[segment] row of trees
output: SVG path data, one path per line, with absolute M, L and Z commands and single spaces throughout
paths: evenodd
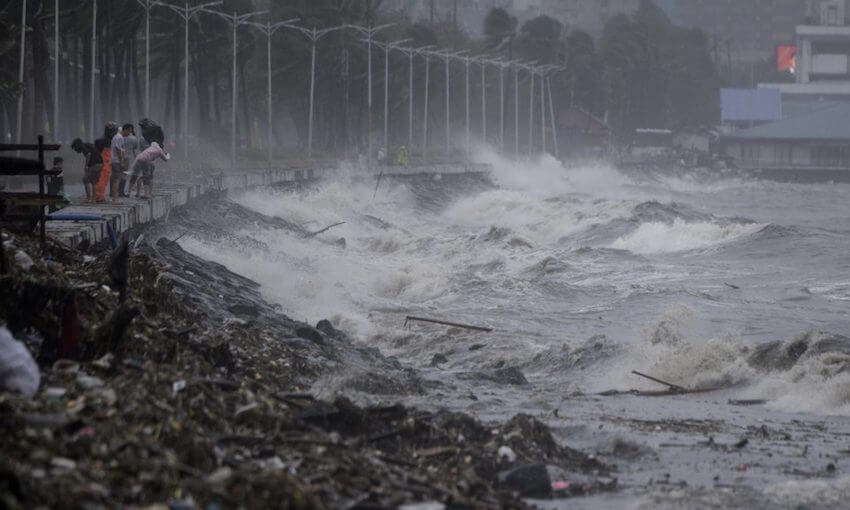
M 681 127 L 709 125 L 717 121 L 717 93 L 719 82 L 704 33 L 675 27 L 649 0 L 643 0 L 637 14 L 613 18 L 598 42 L 582 31 L 566 33 L 558 21 L 544 16 L 520 24 L 503 10 L 493 9 L 484 21 L 484 38 L 476 41 L 449 22 L 420 23 L 399 12 L 382 9 L 382 0 L 224 0 L 219 10 L 230 13 L 269 10 L 256 21 L 299 18 L 301 27 L 394 24 L 376 37 L 385 41 L 408 39 L 407 47 L 434 45 L 509 59 L 564 66 L 552 81 L 554 105 L 559 111 L 576 105 L 606 119 L 619 137 L 626 139 L 635 127 Z M 239 28 L 237 128 L 244 154 L 261 153 L 265 140 L 265 113 L 270 106 L 275 114 L 275 146 L 304 145 L 307 137 L 310 43 L 300 32 L 282 29 L 273 38 L 273 77 L 275 89 L 272 106 L 266 103 L 265 36 L 249 26 Z M 363 151 L 367 135 L 366 48 L 359 33 L 346 30 L 331 33 L 318 44 L 315 146 L 330 151 Z M 95 103 L 98 120 L 139 120 L 143 110 L 144 44 L 144 12 L 138 0 L 109 0 L 98 4 L 97 91 Z M 227 22 L 214 15 L 200 14 L 192 21 L 190 42 L 191 132 L 194 145 L 223 146 L 230 135 L 231 30 Z M 58 139 L 86 135 L 91 57 L 91 1 L 60 0 L 60 102 Z M 53 17 L 55 0 L 28 0 L 26 78 L 24 85 L 24 136 L 53 132 Z M 183 21 L 167 8 L 151 9 L 152 116 L 173 133 L 182 133 Z M 428 114 L 435 143 L 440 143 L 439 129 L 444 122 L 444 66 L 431 63 L 429 88 L 431 99 L 428 111 L 424 112 L 425 61 L 417 57 L 413 92 L 408 89 L 407 58 L 394 52 L 389 83 L 391 144 L 407 143 L 408 102 L 411 92 L 415 100 L 416 140 L 422 140 L 422 117 Z M 17 77 L 21 0 L 0 0 L 0 99 L 3 133 L 14 133 L 16 99 L 21 90 Z M 496 68 L 490 69 L 486 78 L 489 141 L 499 134 L 499 82 Z M 529 81 L 526 73 L 521 74 L 519 115 L 524 129 L 529 127 Z M 376 106 L 383 95 L 383 52 L 373 52 Z M 462 66 L 453 66 L 452 101 L 462 101 L 465 90 Z M 506 125 L 514 126 L 513 80 L 507 79 Z M 460 127 L 466 119 L 463 108 L 452 108 L 452 122 Z M 481 101 L 475 94 L 473 118 L 480 119 Z M 373 126 L 381 126 L 382 108 L 375 108 Z M 474 73 L 473 90 L 480 90 L 480 73 Z M 483 131 L 478 120 L 475 133 Z

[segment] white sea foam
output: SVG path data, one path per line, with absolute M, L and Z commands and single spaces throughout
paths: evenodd
M 698 249 L 728 242 L 740 237 L 754 233 L 764 227 L 763 225 L 730 223 L 724 225 L 714 222 L 687 222 L 681 218 L 677 218 L 671 223 L 655 222 L 643 223 L 635 231 L 619 238 L 611 244 L 610 248 L 627 250 L 641 254 L 664 253 L 684 251 Z

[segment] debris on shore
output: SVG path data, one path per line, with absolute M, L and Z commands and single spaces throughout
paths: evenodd
M 24 253 L 9 261 L 9 273 L 0 276 L 0 323 L 29 348 L 40 367 L 41 387 L 34 397 L 0 392 L 0 501 L 5 508 L 64 507 L 71 501 L 79 507 L 230 508 L 389 508 L 406 504 L 433 503 L 429 508 L 525 508 L 523 497 L 565 497 L 615 489 L 616 483 L 610 468 L 594 458 L 556 443 L 546 425 L 524 414 L 499 425 L 487 425 L 465 414 L 411 409 L 400 405 L 361 407 L 344 397 L 324 402 L 310 394 L 311 384 L 328 371 L 354 357 L 371 368 L 357 377 L 363 386 L 386 394 L 424 391 L 415 373 L 351 341 L 326 320 L 313 326 L 293 321 L 261 298 L 258 284 L 183 251 L 177 243 L 165 239 L 130 252 L 124 302 L 110 275 L 108 254 L 93 257 L 50 243 L 42 258 L 35 238 L 5 235 L 6 253 Z

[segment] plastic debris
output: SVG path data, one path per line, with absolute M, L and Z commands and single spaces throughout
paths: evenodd
M 505 459 L 509 464 L 515 462 L 517 458 L 516 453 L 510 447 L 506 446 L 501 446 L 498 450 L 498 455 L 500 459 Z
M 38 390 L 40 382 L 40 371 L 32 356 L 23 343 L 15 339 L 7 328 L 0 326 L 0 392 L 8 392 L 17 394 L 26 398 L 32 398 Z

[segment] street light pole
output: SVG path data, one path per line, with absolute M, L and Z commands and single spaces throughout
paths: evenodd
M 97 136 L 95 129 L 95 72 L 96 62 L 97 22 L 97 0 L 93 0 L 92 30 L 91 47 L 91 65 L 90 88 L 90 109 L 89 116 L 90 136 L 93 140 Z
M 515 114 L 514 118 L 515 124 L 515 153 L 514 151 L 515 157 L 519 157 L 519 79 L 520 65 L 516 63 L 513 68 L 514 72 L 514 86 L 515 98 L 514 104 Z
M 314 110 L 315 86 L 317 56 L 316 47 L 319 40 L 331 32 L 348 28 L 348 24 L 335 27 L 318 30 L 315 28 L 309 29 L 293 25 L 288 27 L 300 31 L 311 43 L 311 74 L 309 96 L 308 135 L 308 159 L 312 159 Z
M 542 145 L 541 145 L 543 153 L 546 153 L 546 99 L 545 84 L 544 75 L 541 71 L 540 78 L 540 85 L 541 107 L 541 137 Z
M 145 11 L 145 81 L 144 104 L 144 117 L 150 117 L 150 12 L 153 6 L 165 5 L 155 0 L 137 0 L 137 1 Z
M 59 38 L 59 0 L 55 0 L 54 5 L 54 92 L 54 105 L 52 129 L 54 141 L 59 141 L 58 123 L 59 115 L 59 68 L 60 56 L 59 51 L 60 47 Z
M 374 42 L 379 48 L 383 49 L 385 54 L 384 64 L 384 119 L 383 146 L 389 155 L 389 137 L 388 132 L 389 104 L 389 54 L 392 49 L 402 49 L 400 45 L 409 41 L 412 39 L 405 39 L 389 43 Z M 412 71 L 411 73 L 411 82 L 412 80 Z
M 471 61 L 470 57 L 464 57 L 463 59 L 465 66 L 465 101 L 466 107 L 465 111 L 466 115 L 466 145 L 467 157 L 471 151 L 470 113 L 470 77 L 469 70 Z
M 251 25 L 257 28 L 266 35 L 267 39 L 267 134 L 268 138 L 267 157 L 267 166 L 271 169 L 273 154 L 273 108 L 272 103 L 273 99 L 272 88 L 272 47 L 271 43 L 272 37 L 276 31 L 283 27 L 294 28 L 291 24 L 299 21 L 299 18 L 292 19 L 275 23 L 268 22 L 265 24 L 250 22 Z
M 184 161 L 188 163 L 189 157 L 188 145 L 189 141 L 189 36 L 190 21 L 199 12 L 213 6 L 221 5 L 223 2 L 219 0 L 192 7 L 190 8 L 188 2 L 185 3 L 184 7 L 180 7 L 165 3 L 158 4 L 169 8 L 181 17 L 184 21 L 184 89 L 182 139 L 184 151 Z
M 372 135 L 372 106 L 373 102 L 372 85 L 372 46 L 374 35 L 378 32 L 386 28 L 393 26 L 395 24 L 387 24 L 376 27 L 364 27 L 350 24 L 346 27 L 359 31 L 366 36 L 368 60 L 367 65 L 367 79 L 368 83 L 367 88 L 368 116 L 368 148 L 369 154 L 367 159 L 370 163 L 372 160 L 373 142 Z
M 486 84 L 486 68 L 488 61 L 484 57 L 479 57 L 477 61 L 481 68 L 481 92 L 482 114 L 482 140 L 486 145 L 487 141 L 487 107 Z
M 27 0 L 22 0 L 21 30 L 20 37 L 20 57 L 18 78 L 21 88 L 17 104 L 17 115 L 16 138 L 17 144 L 21 144 L 22 138 L 23 95 L 24 85 L 25 59 L 26 31 L 27 7 Z
M 451 59 L 459 56 L 467 52 L 467 50 L 463 50 L 455 53 L 450 53 L 446 51 L 442 52 L 434 52 L 434 54 L 443 58 L 445 63 L 445 85 L 446 107 L 446 152 L 450 157 L 451 151 L 451 132 L 450 87 L 450 63 Z
M 430 68 L 430 54 L 426 52 L 423 52 L 423 57 L 425 60 L 425 84 L 424 105 L 423 147 L 422 146 L 423 158 L 423 162 L 427 158 L 428 124 L 429 91 L 430 79 L 429 80 Z
M 249 23 L 248 19 L 254 16 L 267 13 L 269 11 L 256 11 L 240 15 L 234 12 L 232 16 L 219 11 L 214 11 L 204 8 L 203 11 L 218 15 L 229 22 L 232 26 L 232 104 L 231 121 L 232 125 L 231 142 L 231 167 L 235 167 L 236 151 L 236 135 L 237 131 L 236 118 L 237 90 L 237 30 L 240 25 Z
M 408 150 L 412 150 L 413 146 L 414 102 L 414 85 L 413 81 L 414 73 L 414 57 L 420 54 L 424 51 L 433 47 L 429 46 L 418 48 L 407 48 L 398 45 L 399 43 L 395 43 L 396 45 L 392 47 L 407 56 L 408 60 L 408 79 L 409 83 L 408 94 L 408 107 L 409 111 L 408 126 Z
M 529 120 L 529 144 L 528 153 L 530 157 L 533 156 L 534 150 L 534 140 L 533 136 L 534 122 L 534 102 L 535 84 L 534 77 L 535 75 L 533 67 L 528 66 L 530 80 L 530 97 Z
M 552 98 L 550 78 L 547 75 L 546 81 L 548 93 L 549 106 L 554 150 L 556 159 L 560 160 L 559 147 L 559 142 L 557 132 L 557 123 L 556 123 L 554 106 Z

